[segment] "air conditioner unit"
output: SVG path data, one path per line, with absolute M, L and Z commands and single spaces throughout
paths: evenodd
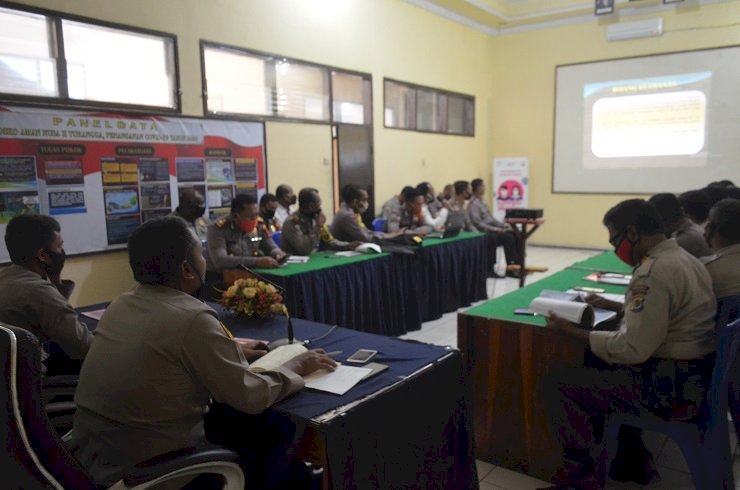
M 662 18 L 658 18 L 613 24 L 607 26 L 607 37 L 608 41 L 616 41 L 639 38 L 646 37 L 653 37 L 662 35 L 663 29 L 663 25 Z

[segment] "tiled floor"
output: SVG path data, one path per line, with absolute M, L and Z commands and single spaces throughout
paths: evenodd
M 693 488 L 686 463 L 678 447 L 672 441 L 659 434 L 645 433 L 644 440 L 654 457 L 662 479 L 660 483 L 654 484 L 643 488 L 681 490 Z M 528 284 L 561 270 L 577 261 L 586 259 L 601 252 L 590 250 L 527 246 L 527 264 L 549 267 L 548 272 L 532 274 L 526 279 Z M 477 461 L 478 474 L 481 490 L 529 490 L 548 486 L 548 483 L 517 472 L 482 461 Z M 446 314 L 440 319 L 424 323 L 421 330 L 410 333 L 401 337 L 435 344 L 457 346 L 457 312 Z M 496 298 L 518 288 L 518 280 L 511 278 L 489 279 L 487 285 L 489 298 Z M 740 447 L 736 440 L 734 431 L 730 432 L 735 455 L 734 464 L 736 490 L 740 490 Z M 641 488 L 636 484 L 626 484 L 610 481 L 605 488 L 619 490 Z

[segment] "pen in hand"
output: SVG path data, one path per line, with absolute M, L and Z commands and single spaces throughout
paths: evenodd
M 342 354 L 342 351 L 333 351 L 325 354 L 327 356 L 336 356 Z

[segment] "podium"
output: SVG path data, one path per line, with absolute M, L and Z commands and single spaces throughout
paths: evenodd
M 546 221 L 542 218 L 533 219 L 519 218 L 506 218 L 505 222 L 511 226 L 512 230 L 519 240 L 519 253 L 520 263 L 507 267 L 507 271 L 519 271 L 519 288 L 523 287 L 525 282 L 525 278 L 528 273 L 535 272 L 544 272 L 548 268 L 538 267 L 532 267 L 528 269 L 526 266 L 526 240 Z

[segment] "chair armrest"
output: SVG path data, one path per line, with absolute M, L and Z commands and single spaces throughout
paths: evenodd
M 208 463 L 228 463 L 239 464 L 238 454 L 233 451 L 217 446 L 205 445 L 197 447 L 186 448 L 163 454 L 139 463 L 125 473 L 122 480 L 127 487 L 131 487 L 144 484 L 171 474 L 175 476 L 182 476 L 181 471 L 197 465 L 204 466 L 198 473 L 208 473 Z

